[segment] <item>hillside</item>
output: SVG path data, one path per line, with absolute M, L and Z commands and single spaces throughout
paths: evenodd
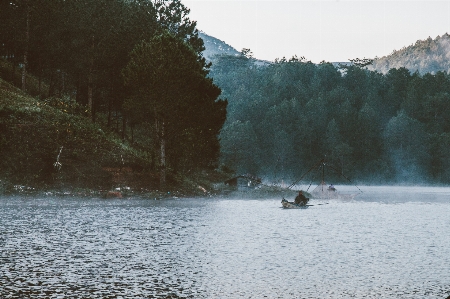
M 205 48 L 207 48 L 203 51 L 203 55 L 206 59 L 211 60 L 214 55 L 218 55 L 222 54 L 229 55 L 238 55 L 241 53 L 235 49 L 231 46 L 224 42 L 214 37 L 210 36 L 203 32 L 199 32 L 199 36 L 204 42 Z
M 136 149 L 91 121 L 85 114 L 86 110 L 73 101 L 56 98 L 49 98 L 45 100 L 37 100 L 0 78 L 0 194 L 12 192 L 24 193 L 50 190 L 54 193 L 98 195 L 113 189 L 127 187 L 128 192 L 155 197 L 204 195 L 205 190 L 210 193 L 212 184 L 222 179 L 216 172 L 191 173 L 189 177 L 171 175 L 168 179 L 168 184 L 166 192 L 159 191 L 159 176 L 156 170 L 151 170 L 151 161 L 147 154 Z
M 414 44 L 392 52 L 390 55 L 375 59 L 372 66 L 367 67 L 370 70 L 375 70 L 382 73 L 387 73 L 390 69 L 404 67 L 408 69 L 412 72 L 418 71 L 420 74 L 429 73 L 433 74 L 439 71 L 450 72 L 450 36 L 446 32 L 443 36 L 437 36 L 434 40 L 430 37 L 425 40 L 419 40 Z
M 205 50 L 203 52 L 203 56 L 209 61 L 213 61 L 215 55 L 222 55 L 237 56 L 242 54 L 231 46 L 224 42 L 214 37 L 210 36 L 203 32 L 200 32 L 199 35 L 204 41 Z M 255 66 L 265 66 L 271 63 L 268 61 L 256 59 L 251 59 Z
M 121 178 L 115 177 L 125 172 L 120 168 L 127 169 L 130 175 L 141 165 L 147 165 L 145 159 L 138 153 L 132 151 L 113 137 L 109 135 L 83 115 L 83 109 L 75 104 L 65 100 L 53 98 L 42 101 L 34 99 L 0 78 L 0 129 L 2 133 L 0 144 L 2 150 L 0 154 L 1 180 L 12 185 L 26 185 L 35 188 L 61 188 L 65 189 L 82 188 L 105 189 L 128 183 L 125 177 Z

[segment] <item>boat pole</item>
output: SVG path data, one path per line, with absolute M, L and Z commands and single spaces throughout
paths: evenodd
M 295 182 L 290 185 L 287 189 L 291 189 L 294 186 L 306 176 L 310 171 L 314 169 L 323 162 L 324 164 L 324 159 L 321 160 L 313 166 L 304 174 Z
M 348 180 L 350 183 L 354 184 L 355 187 L 362 193 L 364 192 L 355 184 L 347 177 L 345 175 L 341 174 L 341 176 Z M 340 172 L 337 170 L 337 169 L 330 165 L 330 167 L 338 173 Z
M 322 169 L 322 180 L 321 184 L 322 188 L 322 193 L 324 190 L 323 191 L 324 182 L 324 177 L 325 165 L 325 161 L 323 158 Z

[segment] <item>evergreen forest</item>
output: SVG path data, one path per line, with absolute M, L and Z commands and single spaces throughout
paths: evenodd
M 415 72 L 403 67 L 390 68 L 383 65 L 383 71 L 370 70 L 366 60 L 355 59 L 352 64 L 338 65 L 323 61 L 317 65 L 302 57 L 282 58 L 270 63 L 256 60 L 248 48 L 237 54 L 222 54 L 205 58 L 205 46 L 194 21 L 189 19 L 189 9 L 179 0 L 161 1 L 139 0 L 11 0 L 0 2 L 0 78 L 16 86 L 37 101 L 34 109 L 20 108 L 14 116 L 10 107 L 0 103 L 0 120 L 3 176 L 9 173 L 20 179 L 22 175 L 38 181 L 48 181 L 55 178 L 52 162 L 64 146 L 62 159 L 77 161 L 84 152 L 95 153 L 100 167 L 129 165 L 133 170 L 159 173 L 160 188 L 165 184 L 166 176 L 201 169 L 219 169 L 238 174 L 249 173 L 273 182 L 293 182 L 323 158 L 332 170 L 326 175 L 335 183 L 346 183 L 345 177 L 359 183 L 388 184 L 450 184 L 450 74 L 442 71 L 427 72 L 425 67 Z M 81 139 L 87 128 L 79 124 L 79 120 L 101 132 L 113 134 L 121 144 L 108 159 L 91 144 L 99 138 Z M 39 106 L 53 107 L 61 112 L 51 125 L 38 127 L 42 116 Z M 20 147 L 17 132 L 27 133 L 27 142 L 41 147 Z M 9 86 L 1 93 L 3 97 L 11 103 L 10 90 Z M 443 54 L 447 39 L 446 34 L 438 41 Z M 36 161 L 31 175 L 29 160 Z M 217 40 L 208 38 L 207 43 L 214 44 Z M 422 48 L 433 43 L 418 43 Z M 34 130 L 25 130 L 23 126 L 32 126 Z M 85 164 L 91 158 L 85 155 Z
M 158 172 L 160 184 L 151 187 L 164 189 L 167 177 L 198 170 L 215 168 L 220 152 L 218 135 L 226 117 L 226 101 L 219 98 L 221 91 L 208 76 L 210 66 L 201 53 L 206 49 L 194 22 L 189 19 L 189 9 L 178 0 L 162 1 L 138 0 L 13 0 L 0 2 L 0 78 L 22 89 L 20 97 L 31 96 L 35 101 L 13 103 L 17 93 L 5 83 L 0 99 L 1 158 L 0 165 L 3 170 L 0 179 L 51 183 L 65 171 L 68 178 L 78 173 L 80 179 L 89 182 L 103 175 L 100 171 L 93 174 L 92 164 L 100 170 L 115 167 L 121 171 L 129 167 L 135 172 L 145 172 L 149 178 Z M 59 170 L 51 166 L 59 158 L 64 166 Z M 87 131 L 83 123 L 96 125 Z M 49 112 L 48 107 L 54 108 L 60 112 Z M 98 148 L 115 148 L 113 152 Z M 46 118 L 53 113 L 53 121 Z M 84 169 L 90 169 L 82 172 L 81 159 Z
M 217 55 L 213 60 L 211 74 L 229 102 L 227 120 L 221 132 L 221 163 L 240 172 L 256 173 L 275 182 L 291 182 L 297 179 L 316 163 L 324 158 L 331 171 L 327 171 L 328 180 L 344 183 L 349 181 L 379 184 L 418 184 L 433 183 L 450 184 L 450 76 L 447 72 L 426 73 L 422 75 L 417 72 L 412 73 L 406 68 L 391 69 L 385 74 L 367 70 L 368 59 L 355 59 L 351 65 L 334 65 L 328 62 L 317 64 L 295 56 L 288 60 L 283 58 L 265 66 L 258 66 L 249 49 L 244 49 L 240 56 Z

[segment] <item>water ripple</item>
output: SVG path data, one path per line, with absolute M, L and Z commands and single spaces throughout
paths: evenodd
M 306 210 L 282 210 L 278 199 L 268 200 L 194 199 L 158 201 L 133 199 L 117 200 L 58 198 L 13 198 L 0 198 L 0 298 L 7 298 L 437 298 L 442 299 L 450 294 L 450 240 L 448 232 L 450 227 L 450 203 L 440 200 L 385 203 L 385 199 L 378 201 L 331 202 L 326 205 L 317 205 Z

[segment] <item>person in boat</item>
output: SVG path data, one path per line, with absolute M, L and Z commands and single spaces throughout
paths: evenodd
M 334 188 L 333 184 L 331 184 L 328 189 L 330 191 L 334 191 L 332 192 L 336 191 L 335 186 Z
M 298 195 L 296 197 L 294 203 L 295 201 L 295 204 L 301 205 L 303 206 L 307 204 L 309 200 L 309 198 L 306 198 L 301 190 L 300 190 Z

